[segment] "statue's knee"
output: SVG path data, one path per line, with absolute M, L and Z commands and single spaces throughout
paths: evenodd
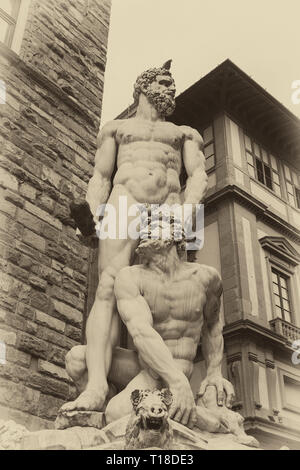
M 77 346 L 73 346 L 68 352 L 65 357 L 66 362 L 71 362 L 75 360 L 76 361 L 85 360 L 86 346 L 84 345 L 75 345 Z
M 105 419 L 107 424 L 109 424 L 114 421 L 122 417 L 122 413 L 121 415 L 120 413 L 117 406 L 116 407 L 116 402 L 114 398 L 112 398 L 109 402 L 105 410 Z
M 68 373 L 72 378 L 75 377 L 81 376 L 86 369 L 86 361 L 85 357 L 86 351 L 86 346 L 84 345 L 76 345 L 66 354 L 65 361 L 66 365 L 66 369 Z

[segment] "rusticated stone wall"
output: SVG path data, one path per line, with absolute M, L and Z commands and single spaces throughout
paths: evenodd
M 88 181 L 92 173 L 97 133 L 99 129 L 110 10 L 110 0 L 32 0 L 21 51 L 19 57 L 4 46 L 0 46 L 0 79 L 6 83 L 6 104 L 0 104 L 1 121 L 0 126 L 1 149 L 0 166 L 0 249 L 1 263 L 0 286 L 0 339 L 6 346 L 6 364 L 0 364 L 0 418 L 13 419 L 32 430 L 51 427 L 61 404 L 74 396 L 74 388 L 64 369 L 65 354 L 72 346 L 81 342 L 82 326 L 86 300 L 89 251 L 78 242 L 69 214 L 69 204 L 73 197 L 84 197 Z

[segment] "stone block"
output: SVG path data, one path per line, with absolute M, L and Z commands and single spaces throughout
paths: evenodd
M 22 384 L 16 383 L 8 380 L 0 379 L 0 391 L 1 389 L 0 398 L 1 404 L 24 411 L 34 414 L 37 414 L 39 397 L 39 392 L 28 387 Z
M 41 177 L 43 181 L 47 182 L 49 184 L 59 190 L 61 181 L 61 177 L 58 175 L 51 169 L 47 167 L 43 166 L 42 171 Z
M 62 264 L 66 264 L 67 258 L 67 253 L 61 246 L 54 242 L 50 241 L 48 241 L 47 245 L 46 254 L 50 257 L 62 263 Z
M 77 342 L 80 342 L 81 340 L 82 334 L 82 330 L 71 325 L 67 325 L 65 330 L 65 334 L 72 339 Z
M 60 379 L 67 382 L 71 381 L 66 371 L 62 368 L 49 362 L 39 359 L 38 362 L 38 371 L 46 375 L 50 375 L 54 378 Z
M 35 216 L 30 214 L 24 210 L 20 209 L 19 210 L 17 216 L 17 220 L 23 225 L 28 228 L 35 231 L 36 233 L 40 233 L 42 225 L 40 220 L 36 217 Z
M 31 295 L 31 304 L 33 307 L 43 311 L 46 311 L 47 313 L 49 306 L 49 297 L 45 294 L 41 292 L 34 290 L 33 291 Z
M 46 327 L 40 326 L 38 328 L 37 335 L 40 339 L 41 338 L 47 342 L 52 344 L 57 345 L 68 350 L 72 348 L 73 346 L 77 344 L 77 343 L 70 338 L 64 335 Z
M 25 333 L 20 333 L 18 337 L 18 345 L 19 349 L 32 355 L 35 356 L 46 359 L 47 357 L 49 346 L 46 342 L 40 339 Z
M 63 333 L 65 329 L 65 322 L 64 322 L 45 313 L 40 311 L 36 311 L 36 316 L 35 318 L 36 322 L 44 326 L 46 326 L 60 333 Z
M 47 286 L 47 282 L 44 280 L 32 274 L 29 277 L 29 284 L 34 287 L 34 288 L 42 291 L 46 291 Z
M 64 411 L 59 411 L 58 415 L 55 421 L 55 429 L 64 429 L 71 428 L 75 426 L 86 427 L 90 427 L 94 428 L 101 429 L 105 426 L 105 417 L 103 412 L 89 411 L 72 411 L 68 412 Z
M 67 384 L 59 380 L 44 376 L 42 374 L 34 372 L 29 374 L 26 378 L 26 385 L 30 386 L 46 394 L 50 394 L 56 397 L 66 400 L 68 399 L 69 392 L 69 388 Z
M 31 359 L 30 355 L 24 352 L 18 350 L 12 347 L 7 347 L 6 352 L 6 357 L 8 361 L 12 362 L 24 367 L 29 367 Z
M 7 171 L 2 168 L 0 168 L 0 186 L 16 191 L 18 190 L 18 183 L 19 185 L 17 178 L 11 174 Z
M 61 430 L 46 430 L 25 434 L 21 440 L 19 445 L 21 450 L 78 450 L 96 447 L 104 443 L 107 439 L 101 430 L 93 428 L 72 427 L 72 428 Z
M 60 408 L 64 403 L 65 401 L 62 399 L 46 394 L 41 393 L 39 403 L 38 414 L 40 418 L 55 420 L 56 417 Z
M 18 194 L 14 193 L 8 189 L 5 191 L 4 198 L 5 200 L 10 202 L 16 206 L 23 208 L 24 202 L 23 200 Z M 3 210 L 2 208 L 2 204 L 1 206 L 1 210 Z
M 57 229 L 47 224 L 45 224 L 43 225 L 42 234 L 44 237 L 53 241 L 57 241 L 59 237 L 60 233 Z
M 1 195 L 1 208 L 0 206 L 1 212 L 2 212 L 11 217 L 14 218 L 16 213 L 16 207 L 14 204 L 7 200 L 3 200 Z
M 32 433 L 24 437 L 21 442 L 20 447 L 21 450 L 80 450 L 81 448 L 80 440 L 76 433 L 68 430 L 64 432 L 60 432 L 55 430 L 43 430 Z
M 36 197 L 36 189 L 26 183 L 22 183 L 20 186 L 20 190 L 19 191 L 21 196 L 32 201 L 34 201 Z
M 64 302 L 72 306 L 72 307 L 76 307 L 79 310 L 83 311 L 84 307 L 84 300 L 82 292 L 80 292 L 78 288 L 76 294 L 77 295 L 72 294 L 65 289 L 57 286 L 53 286 L 51 289 L 51 296 L 56 299 L 60 301 Z
M 46 243 L 44 239 L 40 236 L 31 231 L 32 230 L 25 229 L 23 235 L 23 242 L 28 244 L 32 246 L 36 249 L 40 251 L 44 252 L 45 250 Z
M 14 332 L 4 330 L 0 330 L 0 341 L 4 342 L 7 345 L 15 345 L 16 343 L 16 333 Z
M 82 324 L 82 317 L 83 317 L 82 313 L 78 310 L 64 303 L 54 299 L 52 299 L 53 304 L 54 308 L 54 315 L 58 318 L 64 321 L 72 324 L 75 326 L 80 328 Z
M 14 278 L 24 282 L 26 283 L 28 279 L 28 271 L 25 270 L 19 267 L 12 264 L 8 264 L 6 268 L 6 272 Z
M 27 201 L 25 203 L 25 209 L 29 212 L 33 214 L 35 216 L 39 218 L 53 226 L 61 230 L 62 226 L 61 222 L 56 219 L 43 210 Z

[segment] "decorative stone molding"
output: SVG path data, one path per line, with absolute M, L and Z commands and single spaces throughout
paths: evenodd
M 300 231 L 280 217 L 274 214 L 272 210 L 269 209 L 267 205 L 257 200 L 256 198 L 239 187 L 232 184 L 221 189 L 210 196 L 205 201 L 205 206 L 206 210 L 210 208 L 211 205 L 215 205 L 224 201 L 225 198 L 230 198 L 237 201 L 244 206 L 248 208 L 253 212 L 254 212 L 259 219 L 266 222 L 278 230 L 284 235 L 289 237 L 296 242 L 300 244 Z
M 286 239 L 282 237 L 266 236 L 258 240 L 260 243 L 263 249 L 267 250 L 268 252 L 277 257 L 286 261 L 293 266 L 297 266 L 300 262 L 300 255 Z

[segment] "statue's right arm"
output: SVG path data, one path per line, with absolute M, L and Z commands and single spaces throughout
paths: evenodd
M 119 121 L 112 121 L 103 126 L 103 127 L 99 133 L 97 139 L 97 151 L 95 157 L 95 163 L 93 175 L 89 182 L 86 197 L 87 202 L 88 202 L 95 221 L 97 224 L 96 212 L 100 205 L 106 203 L 111 190 L 111 177 L 115 166 L 117 151 L 116 133 Z
M 120 270 L 116 278 L 114 288 L 117 301 L 117 305 L 119 313 L 129 332 L 140 356 L 144 363 L 145 363 L 161 377 L 162 377 L 171 388 L 174 384 L 185 383 L 187 380 L 185 376 L 178 368 L 169 349 L 168 349 L 159 333 L 153 327 L 153 321 L 152 314 L 148 305 L 141 293 L 138 284 L 138 276 L 135 277 L 132 273 L 132 267 L 127 267 Z

